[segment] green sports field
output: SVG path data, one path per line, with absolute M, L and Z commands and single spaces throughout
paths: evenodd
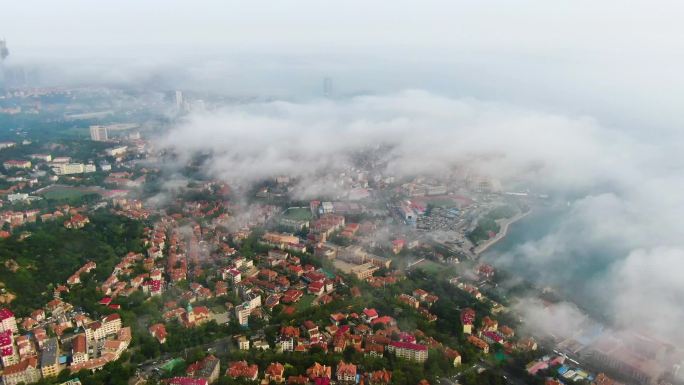
M 310 220 L 312 217 L 311 212 L 309 208 L 289 208 L 283 213 L 283 218 L 294 220 L 298 220 L 303 221 Z

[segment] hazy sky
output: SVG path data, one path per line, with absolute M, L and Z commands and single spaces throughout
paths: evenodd
M 332 75 L 336 91 L 341 94 L 422 89 L 455 96 L 469 96 L 506 101 L 562 112 L 590 115 L 622 128 L 656 128 L 674 130 L 684 122 L 679 110 L 679 101 L 684 99 L 684 78 L 680 72 L 684 65 L 684 3 L 680 1 L 600 1 L 494 0 L 485 2 L 461 1 L 257 1 L 44 1 L 7 1 L 0 13 L 0 36 L 6 36 L 11 53 L 8 63 L 49 63 L 56 73 L 45 78 L 71 82 L 91 80 L 137 83 L 149 78 L 162 79 L 166 87 L 209 89 L 227 92 L 289 96 L 320 94 L 320 79 Z
M 485 3 L 468 1 L 324 1 L 316 0 L 294 1 L 140 1 L 128 0 L 101 2 L 68 0 L 59 2 L 28 0 L 3 5 L 1 32 L 17 44 L 17 48 L 86 46 L 123 47 L 130 48 L 150 46 L 183 47 L 265 48 L 278 50 L 309 49 L 358 51 L 388 46 L 445 49 L 504 50 L 510 52 L 557 55 L 570 52 L 603 53 L 670 51 L 672 43 L 682 41 L 684 29 L 680 22 L 684 6 L 678 1 L 596 1 L 584 0 L 560 1 L 525 0 L 521 1 L 493 0 Z

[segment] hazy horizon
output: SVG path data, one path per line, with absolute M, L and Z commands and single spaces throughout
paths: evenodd
M 617 128 L 639 132 L 649 128 L 669 134 L 683 123 L 677 101 L 683 99 L 684 77 L 677 75 L 684 64 L 684 52 L 677 48 L 684 35 L 678 16 L 684 11 L 682 3 L 673 0 L 659 3 L 636 2 L 625 8 L 621 2 L 564 1 L 551 3 L 531 0 L 514 3 L 498 0 L 485 6 L 462 1 L 392 2 L 392 6 L 356 1 L 337 3 L 306 1 L 295 3 L 209 1 L 198 4 L 180 1 L 121 2 L 99 4 L 81 0 L 61 2 L 22 1 L 5 5 L 0 19 L 0 36 L 6 39 L 11 53 L 5 65 L 40 66 L 44 85 L 97 83 L 129 85 L 150 84 L 169 89 L 193 89 L 234 94 L 265 94 L 289 98 L 320 96 L 322 77 L 332 77 L 338 95 L 396 92 L 408 89 L 421 89 L 456 97 L 470 97 L 519 104 L 554 112 L 591 116 Z

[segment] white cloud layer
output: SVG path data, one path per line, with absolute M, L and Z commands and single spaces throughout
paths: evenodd
M 348 164 L 350 154 L 358 150 L 383 146 L 391 148 L 387 157 L 386 172 L 401 175 L 420 173 L 443 175 L 457 166 L 466 167 L 504 179 L 522 179 L 555 189 L 577 188 L 586 189 L 598 182 L 619 182 L 625 170 L 619 165 L 624 161 L 640 157 L 638 145 L 619 133 L 602 128 L 593 119 L 586 117 L 573 118 L 471 99 L 453 99 L 419 91 L 407 91 L 383 96 L 363 96 L 337 102 L 324 100 L 301 103 L 279 101 L 241 105 L 211 113 L 193 115 L 171 132 L 162 143 L 186 153 L 211 150 L 217 160 L 211 164 L 212 171 L 232 181 L 249 181 L 279 174 L 310 176 L 332 167 Z
M 313 190 L 308 196 L 318 194 L 323 186 L 313 186 L 324 172 L 349 163 L 349 155 L 358 150 L 386 146 L 390 149 L 383 172 L 399 175 L 421 173 L 444 175 L 459 167 L 494 176 L 506 182 L 524 182 L 541 189 L 580 197 L 553 230 L 540 240 L 522 245 L 513 252 L 549 281 L 569 283 L 576 280 L 583 269 L 599 260 L 605 270 L 586 276 L 586 289 L 609 306 L 606 310 L 620 324 L 639 328 L 658 335 L 672 335 L 684 319 L 680 304 L 684 293 L 684 280 L 677 279 L 677 273 L 684 270 L 683 203 L 680 195 L 684 182 L 680 172 L 682 160 L 676 144 L 640 142 L 627 133 L 603 127 L 590 117 L 573 117 L 473 99 L 452 99 L 421 91 L 407 91 L 383 96 L 365 96 L 339 101 L 284 102 L 254 103 L 192 116 L 172 130 L 162 141 L 162 145 L 173 149 L 186 157 L 197 151 L 211 151 L 215 158 L 208 166 L 209 172 L 232 183 L 240 184 L 280 174 L 289 174 L 301 177 L 300 191 Z M 564 308 L 556 317 L 567 318 L 576 313 Z M 563 263 L 569 267 L 560 272 L 550 267 Z

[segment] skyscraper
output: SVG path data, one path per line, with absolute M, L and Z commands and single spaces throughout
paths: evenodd
M 5 81 L 5 77 L 4 64 L 3 66 L 4 61 L 7 57 L 9 55 L 9 51 L 7 48 L 6 42 L 3 38 L 3 40 L 0 40 L 0 87 Z
M 175 101 L 177 110 L 182 110 L 184 101 L 183 100 L 183 95 L 182 91 L 178 90 L 176 90 L 175 93 Z
M 328 98 L 332 97 L 333 90 L 333 86 L 332 79 L 329 77 L 325 77 L 323 80 L 323 93 L 324 97 Z
M 9 54 L 9 50 L 7 49 L 6 40 L 2 39 L 4 40 L 0 40 L 0 61 L 4 60 Z

